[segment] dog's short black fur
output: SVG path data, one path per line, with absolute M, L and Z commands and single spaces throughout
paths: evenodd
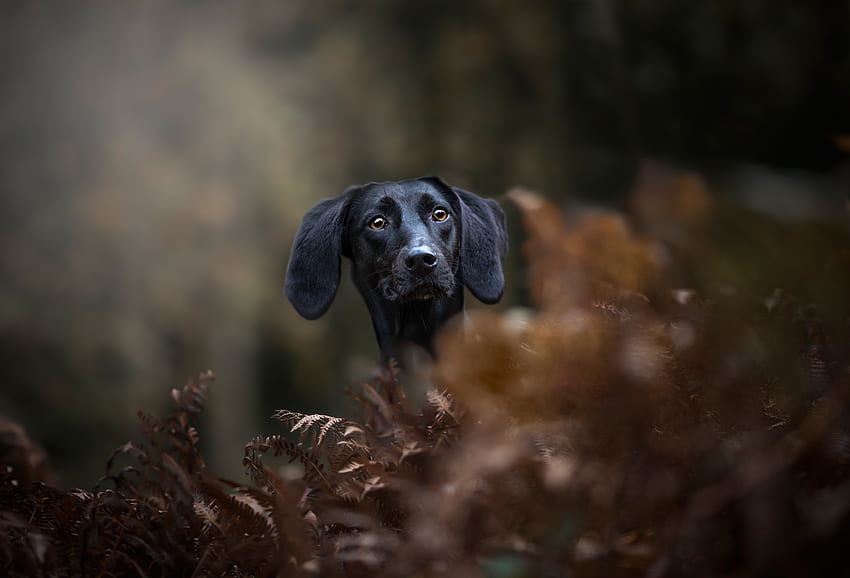
M 340 278 L 341 256 L 352 260 L 351 277 L 369 308 L 383 362 L 398 354 L 400 345 L 412 342 L 433 353 L 433 334 L 448 318 L 462 310 L 464 285 L 480 301 L 491 304 L 500 300 L 504 290 L 503 260 L 507 250 L 507 237 L 504 213 L 496 202 L 447 185 L 435 176 L 395 182 L 373 183 L 349 188 L 340 196 L 321 201 L 307 212 L 297 232 L 287 270 L 285 293 L 295 308 L 306 319 L 316 319 L 326 312 L 335 297 Z

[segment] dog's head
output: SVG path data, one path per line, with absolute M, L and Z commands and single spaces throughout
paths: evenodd
M 447 185 L 435 176 L 396 182 L 374 183 L 349 188 L 342 195 L 321 201 L 306 214 L 297 234 L 287 270 L 286 295 L 300 314 L 310 320 L 322 316 L 332 303 L 339 283 L 341 256 L 349 257 L 353 264 L 352 274 L 361 292 L 370 292 L 386 302 L 399 304 L 415 301 L 439 300 L 467 287 L 476 298 L 486 303 L 495 303 L 501 298 L 504 288 L 502 263 L 507 247 L 504 215 L 497 203 Z
M 426 181 L 410 181 L 401 183 L 383 183 L 366 185 L 351 195 L 346 215 L 341 253 L 352 260 L 355 280 L 367 290 L 375 292 L 381 299 L 394 303 L 449 297 L 455 290 L 461 249 L 461 228 L 458 224 L 459 213 L 456 200 Z

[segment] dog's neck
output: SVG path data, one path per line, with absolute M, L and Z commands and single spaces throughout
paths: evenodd
M 459 285 L 450 296 L 442 298 L 415 300 L 402 303 L 394 303 L 381 299 L 370 290 L 360 290 L 370 312 L 383 363 L 387 365 L 392 357 L 397 359 L 405 345 L 412 344 L 425 349 L 429 354 L 434 355 L 434 336 L 438 329 L 450 318 L 463 310 L 463 288 Z

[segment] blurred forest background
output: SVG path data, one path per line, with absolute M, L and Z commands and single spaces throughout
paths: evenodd
M 277 408 L 345 415 L 349 410 L 342 389 L 367 374 L 376 353 L 368 316 L 350 285 L 345 282 L 330 313 L 317 323 L 301 320 L 281 295 L 290 242 L 302 215 L 318 199 L 338 194 L 349 184 L 433 174 L 484 196 L 498 197 L 517 184 L 541 192 L 564 207 L 592 205 L 628 208 L 639 170 L 649 160 L 695 172 L 714 196 L 764 220 L 846 227 L 845 198 L 850 186 L 850 13 L 847 1 L 597 0 L 509 3 L 477 1 L 321 2 L 86 2 L 6 1 L 0 11 L 0 414 L 22 423 L 49 454 L 65 486 L 91 486 L 103 472 L 105 456 L 136 432 L 135 410 L 157 412 L 165 403 L 164 391 L 209 368 L 218 376 L 204 428 L 213 467 L 237 478 L 244 444 L 259 432 L 276 431 L 269 417 Z M 525 304 L 519 250 L 512 251 L 507 305 Z M 738 250 L 734 234 L 725 239 L 730 255 Z

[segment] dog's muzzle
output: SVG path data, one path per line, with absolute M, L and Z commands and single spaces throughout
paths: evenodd
M 407 254 L 404 260 L 404 266 L 412 275 L 421 276 L 426 276 L 438 265 L 438 255 L 429 247 L 423 245 L 410 249 Z
M 420 245 L 401 252 L 393 267 L 392 274 L 382 282 L 382 293 L 387 300 L 395 302 L 405 302 L 419 300 L 427 300 L 446 297 L 451 294 L 454 287 L 454 276 L 446 259 L 438 252 L 426 245 Z

